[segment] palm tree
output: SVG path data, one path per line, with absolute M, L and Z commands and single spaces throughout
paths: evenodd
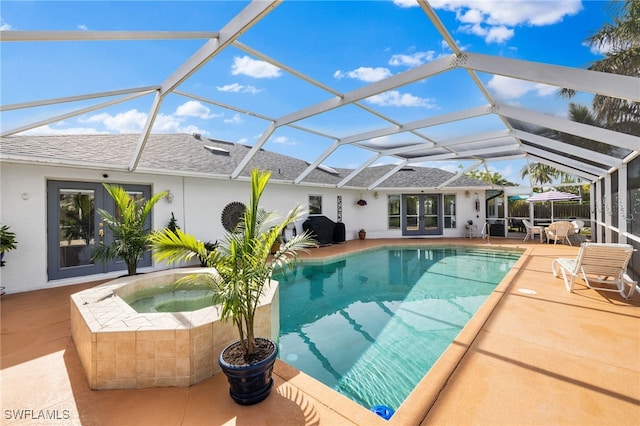
M 167 195 L 166 191 L 158 193 L 148 200 L 134 198 L 121 187 L 116 185 L 102 184 L 114 201 L 118 213 L 114 215 L 103 209 L 97 210 L 111 232 L 113 240 L 108 246 L 103 243 L 97 245 L 92 255 L 92 260 L 106 262 L 118 258 L 123 259 L 127 265 L 128 275 L 135 275 L 137 271 L 137 264 L 147 250 L 151 231 L 145 228 L 145 223 L 154 205 Z
M 605 57 L 592 63 L 588 68 L 589 70 L 613 73 L 630 76 L 640 76 L 640 0 L 627 0 L 623 2 L 609 2 L 617 16 L 613 19 L 613 23 L 605 23 L 600 30 L 586 39 L 586 44 L 601 51 L 606 49 Z M 634 135 L 640 135 L 640 103 L 600 95 L 596 95 L 593 100 L 592 107 L 596 119 L 609 129 L 623 132 Z M 575 91 L 570 89 L 562 89 L 559 94 L 564 97 L 571 97 L 575 96 Z
M 529 175 L 534 184 L 543 185 L 549 183 L 553 183 L 554 179 L 565 177 L 567 174 L 558 170 L 553 167 L 541 163 L 533 162 L 528 165 L 525 163 L 520 172 L 521 179 Z
M 469 177 L 491 183 L 498 186 L 517 186 L 515 183 L 511 182 L 504 177 L 498 172 L 481 172 L 477 170 L 472 170 L 464 175 Z
M 205 258 L 207 266 L 216 268 L 217 273 L 192 275 L 186 281 L 204 283 L 211 287 L 214 293 L 213 302 L 221 304 L 221 320 L 231 320 L 237 328 L 245 359 L 248 363 L 256 351 L 254 328 L 255 313 L 266 285 L 268 285 L 274 269 L 288 265 L 296 257 L 296 252 L 316 245 L 307 232 L 296 236 L 281 245 L 279 250 L 269 259 L 272 246 L 280 237 L 287 226 L 302 218 L 307 214 L 307 210 L 299 206 L 294 207 L 281 222 L 278 213 L 266 211 L 258 206 L 271 174 L 253 169 L 251 176 L 251 196 L 243 217 L 234 230 L 225 234 L 223 241 L 215 250 L 207 252 L 204 243 L 178 229 L 174 232 L 167 229 L 154 233 L 151 238 L 154 259 L 172 264 L 197 258 Z

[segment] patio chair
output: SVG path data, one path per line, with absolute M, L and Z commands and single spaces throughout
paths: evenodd
M 576 258 L 557 258 L 552 261 L 552 272 L 556 278 L 561 271 L 567 291 L 571 292 L 576 278 L 581 276 L 587 286 L 591 289 L 618 292 L 625 300 L 633 295 L 638 281 L 633 281 L 626 273 L 626 269 L 634 249 L 630 244 L 604 243 L 583 243 Z M 593 286 L 594 282 L 601 286 Z M 627 293 L 625 287 L 630 287 Z
M 559 239 L 562 243 L 562 241 L 566 241 L 569 245 L 573 245 L 569 239 L 569 234 L 575 232 L 574 227 L 572 223 L 567 221 L 557 221 L 559 222 L 554 222 L 545 229 L 546 238 L 548 243 L 553 240 L 555 245 Z
M 585 226 L 584 221 L 578 219 L 570 222 L 573 226 L 574 228 L 575 234 L 579 234 L 582 229 Z
M 524 219 L 522 221 L 526 231 L 526 233 L 525 237 L 523 241 L 527 241 L 529 238 L 534 239 L 536 234 L 539 235 L 540 241 L 541 243 L 543 240 L 543 227 L 539 226 L 535 226 L 531 224 L 528 220 Z
M 571 238 L 571 236 L 575 236 L 575 239 L 579 241 L 583 241 L 585 240 L 581 238 L 580 233 L 585 224 L 584 225 L 584 221 L 578 219 L 576 220 L 570 221 L 574 228 L 574 233 L 570 233 L 569 238 Z

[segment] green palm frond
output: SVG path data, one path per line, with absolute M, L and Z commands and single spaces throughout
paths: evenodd
M 222 320 L 231 320 L 238 330 L 239 338 L 247 356 L 254 352 L 254 322 L 255 314 L 261 298 L 270 282 L 274 269 L 289 265 L 296 258 L 297 252 L 317 245 L 306 232 L 281 245 L 280 249 L 270 258 L 271 247 L 280 237 L 287 226 L 303 218 L 307 213 L 306 209 L 296 205 L 283 219 L 278 213 L 267 211 L 260 207 L 259 203 L 270 177 L 270 173 L 253 170 L 251 174 L 251 187 L 250 200 L 238 225 L 232 232 L 227 232 L 219 245 L 206 257 L 206 265 L 217 269 L 203 279 L 216 294 L 215 299 L 220 302 L 221 309 L 220 313 Z M 203 243 L 179 230 L 175 233 L 167 229 L 155 233 L 151 238 L 155 260 L 167 262 L 171 264 L 189 260 L 196 256 L 202 257 L 204 248 Z
M 149 200 L 141 199 L 136 200 L 123 187 L 116 185 L 103 184 L 104 188 L 114 201 L 117 211 L 115 215 L 103 209 L 98 210 L 103 222 L 109 229 L 113 240 L 109 245 L 97 244 L 92 254 L 92 260 L 104 262 L 117 258 L 122 258 L 127 265 L 129 275 L 135 274 L 138 262 L 148 249 L 150 233 L 151 231 L 145 228 L 145 223 L 155 204 L 167 195 L 166 191 L 155 194 Z

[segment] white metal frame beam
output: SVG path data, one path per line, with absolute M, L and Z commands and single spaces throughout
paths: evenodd
M 426 156 L 408 159 L 411 164 L 423 162 L 442 160 L 455 158 L 460 159 L 472 160 L 479 156 L 493 154 L 498 154 L 506 151 L 510 152 L 517 151 L 522 151 L 522 144 L 512 144 L 510 145 L 486 148 L 464 151 L 459 153 L 457 152 L 453 152 L 445 154 L 439 154 L 431 156 Z
M 443 188 L 462 177 L 466 173 L 471 170 L 474 169 L 483 163 L 483 161 L 477 161 L 468 167 L 460 171 L 449 179 L 444 182 L 436 187 L 437 191 Z
M 547 64 L 468 52 L 463 52 L 458 63 L 459 67 L 509 77 L 556 86 L 560 88 L 566 88 L 628 100 L 640 103 L 640 86 L 636 77 Z
M 562 163 L 555 162 L 543 157 L 539 157 L 532 154 L 528 154 L 529 158 L 537 162 L 548 165 L 566 173 L 580 177 L 586 179 L 591 182 L 598 179 L 599 176 L 587 173 L 581 170 L 571 168 L 567 166 Z M 532 189 L 535 185 L 531 185 Z
M 633 151 L 638 149 L 638 145 L 640 141 L 638 137 L 581 123 L 546 114 L 505 105 L 500 105 L 497 109 L 496 113 L 513 119 L 520 120 L 543 127 L 552 129 L 608 144 L 628 149 Z
M 344 186 L 370 165 L 381 157 L 380 153 L 374 155 L 368 159 L 362 164 L 357 168 L 350 173 L 350 174 L 337 184 L 337 188 L 340 188 Z
M 603 154 L 590 150 L 538 135 L 523 131 L 513 129 L 512 134 L 519 139 L 529 141 L 536 144 L 551 148 L 557 151 L 564 152 L 600 163 L 612 167 L 619 167 L 622 163 L 621 159 Z
M 383 176 L 377 180 L 366 189 L 368 190 L 372 190 L 374 189 L 391 176 L 404 167 L 408 163 L 407 161 L 403 161 L 395 166 L 393 169 L 388 172 Z
M 11 129 L 0 134 L 0 137 L 8 136 L 22 132 L 52 123 L 58 122 L 69 118 L 89 112 L 101 109 L 117 104 L 125 102 L 153 93 L 153 90 L 148 90 L 141 92 L 139 92 L 112 100 L 87 107 L 69 112 L 64 114 L 52 117 L 17 128 Z
M 243 33 L 274 9 L 282 0 L 254 0 L 236 15 L 220 30 L 218 38 L 209 40 L 186 61 L 177 68 L 162 84 L 157 96 L 152 105 L 132 159 L 129 166 L 129 171 L 134 171 L 138 164 L 161 104 L 165 96 L 172 91 L 190 76 L 198 70 L 217 54 L 229 45 Z
M 65 41 L 97 41 L 120 40 L 168 40 L 191 39 L 209 39 L 218 37 L 218 32 L 200 31 L 186 31 L 182 32 L 178 31 L 84 31 L 74 30 L 32 31 L 10 30 L 8 31 L 0 31 L 0 38 L 4 42 Z
M 155 90 L 159 90 L 159 86 L 148 86 L 146 87 L 134 88 L 118 90 L 96 93 L 72 96 L 45 100 L 27 102 L 14 104 L 0 105 L 0 112 L 5 111 L 23 109 L 57 104 L 64 103 L 81 101 L 105 97 L 118 96 L 133 93 L 143 93 L 147 94 Z
M 566 165 L 577 170 L 580 170 L 593 175 L 600 176 L 606 175 L 608 169 L 599 168 L 570 158 L 541 149 L 525 145 L 523 148 L 526 152 L 541 158 L 545 158 L 558 163 Z

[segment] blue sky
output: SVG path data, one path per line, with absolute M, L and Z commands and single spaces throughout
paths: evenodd
M 286 1 L 239 39 L 242 43 L 338 91 L 347 92 L 452 53 L 419 7 L 413 1 Z M 27 42 L 1 44 L 1 101 L 2 105 L 160 84 L 206 40 L 167 41 Z M 584 40 L 610 18 L 606 1 L 452 1 L 437 0 L 430 3 L 462 50 L 573 67 L 584 67 L 603 56 L 584 45 Z M 3 30 L 116 30 L 217 31 L 247 4 L 243 2 L 69 1 L 2 1 L 0 24 Z M 330 98 L 330 94 L 232 46 L 221 53 L 182 84 L 179 90 L 275 118 Z M 406 122 L 488 103 L 463 70 L 455 70 L 370 98 L 363 102 L 395 120 Z M 174 94 L 166 96 L 153 132 L 198 132 L 213 138 L 253 145 L 270 122 Z M 53 123 L 32 131 L 37 134 L 94 133 L 138 133 L 144 125 L 153 99 L 151 95 Z M 567 101 L 558 98 L 554 87 L 477 73 L 497 101 L 566 117 Z M 301 121 L 300 125 L 339 137 L 388 126 L 389 122 L 373 116 L 356 107 L 350 106 Z M 275 132 L 264 148 L 311 161 L 332 143 L 331 139 L 285 127 Z M 0 118 L 3 131 L 99 103 L 105 99 L 2 112 Z M 472 132 L 504 128 L 494 116 L 451 125 L 437 126 L 422 132 L 438 141 Z M 333 167 L 356 167 L 373 154 L 359 148 L 345 145 L 324 162 Z M 490 163 L 490 169 L 518 183 L 523 160 Z M 414 136 L 404 134 L 374 143 L 408 143 L 417 141 Z M 424 164 L 456 171 L 458 163 Z M 580 93 L 574 100 L 589 105 L 592 95 Z

